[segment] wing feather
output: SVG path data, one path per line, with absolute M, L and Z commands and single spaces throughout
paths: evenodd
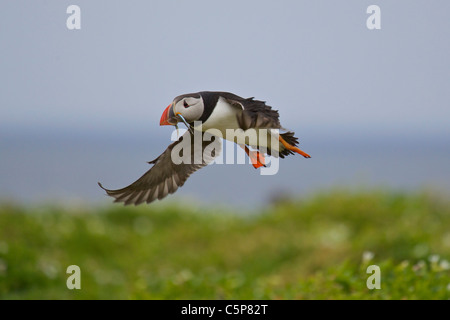
M 282 128 L 280 124 L 278 111 L 273 109 L 265 103 L 265 101 L 256 100 L 252 97 L 246 99 L 230 93 L 223 93 L 223 97 L 232 105 L 243 110 L 237 114 L 237 120 L 241 129 L 246 130 L 250 128 L 256 128 L 254 129 L 265 128 L 280 129 Z
M 221 153 L 216 151 L 221 149 L 221 141 L 216 136 L 213 140 L 209 137 L 202 140 L 202 148 L 194 148 L 194 141 L 193 136 L 188 130 L 180 139 L 173 143 L 157 158 L 149 163 L 154 165 L 148 171 L 132 184 L 122 189 L 112 190 L 104 188 L 101 183 L 98 183 L 101 188 L 105 190 L 107 194 L 115 199 L 115 202 L 122 202 L 126 205 L 132 204 L 137 205 L 144 202 L 150 203 L 158 198 L 160 200 L 173 193 L 180 187 L 183 186 L 185 182 L 191 174 L 209 164 Z M 171 154 L 174 147 L 183 142 L 184 139 L 190 139 L 190 163 L 184 163 L 176 164 L 172 161 Z M 203 159 L 201 163 L 195 164 L 193 159 Z M 207 133 L 201 133 L 197 132 L 196 134 L 210 135 Z M 188 141 L 183 145 L 189 147 Z M 200 158 L 198 154 L 200 151 L 202 154 Z

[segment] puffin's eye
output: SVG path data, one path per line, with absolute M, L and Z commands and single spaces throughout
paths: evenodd
M 184 102 L 184 107 L 186 108 L 190 107 L 188 103 L 185 101 Z

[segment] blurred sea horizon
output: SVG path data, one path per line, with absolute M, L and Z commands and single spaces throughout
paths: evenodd
M 320 191 L 335 188 L 358 189 L 362 188 L 412 191 L 426 189 L 447 195 L 450 189 L 450 174 L 449 168 L 450 151 L 447 134 L 429 132 L 421 134 L 389 130 L 377 133 L 355 128 L 337 130 L 335 135 L 322 135 L 319 128 L 303 127 L 295 131 L 300 140 L 301 148 L 312 155 L 312 159 L 305 159 L 298 155 L 280 159 L 280 171 L 274 176 L 263 176 L 249 164 L 222 165 L 214 164 L 195 172 L 176 193 L 158 202 L 183 201 L 200 205 L 214 205 L 250 209 L 259 208 L 280 198 L 304 196 Z M 97 184 L 99 180 L 105 187 L 113 189 L 124 187 L 133 182 L 152 167 L 146 163 L 160 155 L 170 143 L 171 131 L 149 125 L 149 128 L 105 128 L 78 130 L 47 128 L 2 130 L 0 142 L 0 202 L 10 201 L 28 205 L 35 205 L 52 203 L 71 206 L 79 204 L 98 205 L 112 203 L 112 198 L 107 197 Z

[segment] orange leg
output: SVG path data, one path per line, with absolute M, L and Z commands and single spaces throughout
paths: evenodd
M 286 149 L 293 151 L 305 157 L 306 158 L 310 158 L 312 157 L 298 148 L 294 146 L 293 146 L 288 143 L 279 135 L 279 140 L 283 145 Z
M 265 168 L 265 159 L 264 155 L 257 151 L 252 151 L 245 145 L 240 145 L 240 147 L 244 149 L 246 153 L 249 157 L 254 168 L 257 169 L 264 165 Z

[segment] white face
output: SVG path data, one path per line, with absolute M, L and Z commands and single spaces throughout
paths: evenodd
M 197 97 L 185 96 L 181 96 L 176 98 L 173 102 L 173 111 L 175 115 L 181 114 L 189 124 L 197 120 L 199 120 L 203 113 L 204 109 L 204 105 L 203 100 L 201 96 Z

